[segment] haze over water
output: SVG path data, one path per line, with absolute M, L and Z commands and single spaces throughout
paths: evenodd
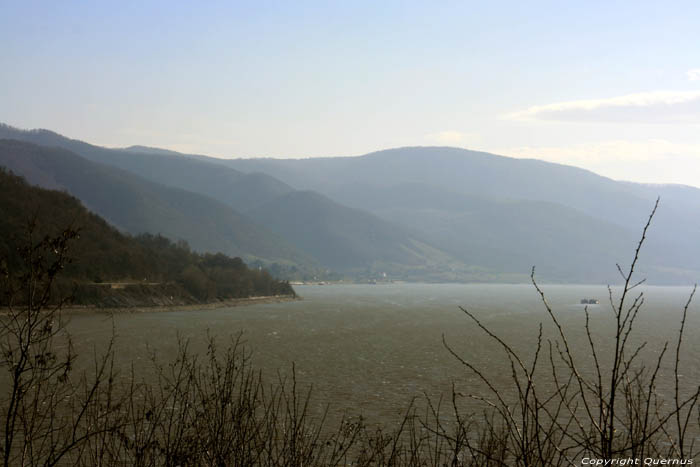
M 246 345 L 253 353 L 253 364 L 271 378 L 290 373 L 292 363 L 296 365 L 297 379 L 302 385 L 313 384 L 314 410 L 320 412 L 327 403 L 331 405 L 331 417 L 346 409 L 353 415 L 364 414 L 370 422 L 391 422 L 399 419 L 412 397 L 449 395 L 453 380 L 461 393 L 480 391 L 481 386 L 442 345 L 442 336 L 464 358 L 482 368 L 505 388 L 510 387 L 510 368 L 504 353 L 457 307 L 464 306 L 529 360 L 535 349 L 538 324 L 544 322 L 544 337 L 554 336 L 544 307 L 532 285 L 434 284 L 406 284 L 299 286 L 296 291 L 305 298 L 300 301 L 195 311 L 151 312 L 113 315 L 88 313 L 71 315 L 69 329 L 87 362 L 93 345 L 102 346 L 110 335 L 113 321 L 117 337 L 117 359 L 125 369 L 132 360 L 138 366 L 145 363 L 151 350 L 155 350 L 164 363 L 173 358 L 178 335 L 191 339 L 192 349 L 203 352 L 207 330 L 218 337 L 222 347 L 228 337 L 243 331 Z M 584 359 L 590 355 L 583 327 L 583 307 L 578 304 L 581 298 L 599 298 L 602 305 L 590 307 L 591 327 L 596 335 L 605 336 L 612 315 L 607 302 L 607 289 L 600 286 L 542 285 L 548 300 L 563 325 L 574 351 Z M 649 340 L 646 362 L 656 358 L 665 340 L 674 338 L 678 330 L 682 308 L 691 292 L 688 287 L 648 287 L 643 288 L 646 300 L 635 327 L 637 341 Z M 685 362 L 697 362 L 700 357 L 700 317 L 696 303 L 689 310 L 684 342 Z M 700 369 L 690 364 L 687 377 L 700 378 Z M 607 340 L 602 336 L 599 341 L 604 349 Z

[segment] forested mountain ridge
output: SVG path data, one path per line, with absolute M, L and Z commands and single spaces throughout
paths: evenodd
M 401 227 L 410 235 L 446 254 L 455 262 L 493 272 L 524 277 L 529 265 L 539 265 L 541 273 L 551 280 L 582 282 L 615 282 L 615 264 L 628 261 L 625 245 L 633 244 L 657 197 L 662 200 L 651 232 L 642 266 L 652 282 L 669 283 L 695 282 L 700 272 L 700 252 L 694 239 L 700 235 L 700 189 L 676 185 L 650 185 L 616 181 L 579 168 L 531 159 L 519 159 L 451 147 L 408 147 L 375 152 L 363 156 L 296 159 L 219 159 L 196 157 L 233 168 L 242 172 L 265 173 L 297 189 L 321 193 L 341 205 L 365 211 Z M 465 275 L 466 280 L 474 280 L 473 276 Z
M 227 205 L 278 237 L 280 245 L 289 245 L 300 254 L 293 257 L 248 250 L 241 250 L 231 254 L 243 255 L 249 263 L 263 265 L 283 277 L 296 278 L 352 276 L 367 278 L 389 271 L 401 271 L 401 278 L 420 277 L 426 270 L 439 271 L 439 263 L 447 264 L 454 261 L 419 239 L 412 237 L 399 225 L 392 225 L 369 213 L 350 209 L 320 195 L 298 194 L 292 188 L 275 178 L 259 172 L 247 174 L 221 165 L 202 156 L 188 156 L 165 150 L 138 146 L 121 149 L 108 149 L 69 139 L 47 130 L 22 130 L 0 125 L 0 136 L 9 136 L 43 145 L 48 144 L 74 151 L 105 169 L 109 166 L 149 179 L 163 185 L 207 196 Z M 204 244 L 192 231 L 176 236 L 187 239 L 193 246 L 203 251 L 217 251 L 222 243 L 220 239 L 208 238 L 209 244 Z M 348 232 L 378 232 L 391 233 L 392 238 L 401 241 L 390 242 L 386 236 L 371 237 L 347 235 Z M 344 219 L 340 216 L 328 214 L 342 212 L 350 215 L 344 224 L 354 226 L 342 233 L 333 223 Z M 73 187 L 72 191 L 90 207 L 92 192 L 78 192 Z M 142 219 L 137 225 L 146 225 L 140 231 L 156 232 L 153 225 Z M 452 278 L 452 275 L 429 276 L 434 280 Z M 302 223 L 296 214 L 302 212 L 306 218 Z M 335 261 L 334 258 L 344 258 L 348 261 Z M 37 183 L 47 182 L 37 177 Z M 196 223 L 200 225 L 207 220 L 202 219 Z M 290 199 L 297 201 L 288 205 Z M 111 220 L 110 213 L 104 213 Z
M 469 264 L 479 264 L 490 270 L 504 272 L 503 267 L 513 268 L 509 272 L 523 271 L 524 264 L 543 265 L 540 271 L 552 279 L 579 282 L 614 282 L 615 263 L 627 263 L 629 254 L 621 245 L 633 243 L 657 198 L 662 199 L 649 236 L 641 265 L 652 283 L 694 283 L 700 275 L 700 248 L 696 240 L 700 235 L 700 188 L 675 185 L 652 185 L 616 181 L 579 168 L 531 159 L 519 159 L 450 147 L 408 147 L 375 152 L 363 156 L 301 159 L 226 159 L 219 162 L 240 171 L 263 172 L 281 179 L 297 189 L 315 190 L 344 205 L 365 210 L 420 234 L 423 240 Z
M 110 149 L 67 138 L 48 130 L 32 130 L 26 131 L 0 124 L 0 139 L 4 138 L 30 142 L 38 145 L 62 148 L 91 161 L 119 168 L 163 185 L 175 187 L 210 197 L 226 204 L 239 212 L 249 209 L 256 204 L 262 204 L 280 195 L 292 191 L 291 187 L 280 181 L 262 173 L 248 174 L 207 161 L 156 148 L 134 147 L 123 149 Z
M 163 236 L 145 235 L 133 237 L 121 233 L 101 218 L 85 209 L 76 198 L 62 192 L 30 186 L 24 179 L 0 168 L 0 230 L 4 233 L 0 239 L 0 259 L 12 277 L 16 277 L 26 268 L 19 251 L 29 240 L 34 244 L 45 237 L 56 237 L 67 229 L 78 233 L 78 237 L 69 241 L 68 256 L 70 260 L 61 274 L 57 292 L 65 294 L 76 286 L 76 303 L 109 306 L 201 303 L 236 298 L 277 295 L 293 295 L 294 291 L 287 282 L 276 280 L 263 270 L 249 270 L 240 258 L 231 258 L 221 254 L 200 254 L 192 252 L 185 243 L 173 243 Z M 3 305 L 9 301 L 7 283 L 2 281 L 0 299 Z M 15 303 L 22 301 L 23 297 L 13 297 Z
M 130 172 L 90 161 L 61 148 L 40 146 L 15 140 L 0 140 L 0 166 L 4 166 L 25 177 L 30 183 L 48 188 L 65 190 L 79 199 L 91 210 L 103 217 L 117 228 L 133 234 L 147 233 L 164 235 L 177 240 L 185 240 L 197 251 L 214 253 L 219 252 L 232 256 L 240 256 L 250 260 L 261 260 L 265 262 L 299 265 L 314 265 L 313 261 L 280 238 L 224 204 L 202 195 L 148 181 Z
M 371 276 L 386 273 L 396 276 L 402 274 L 409 275 L 427 274 L 438 271 L 440 262 L 444 264 L 452 260 L 449 256 L 411 235 L 404 229 L 364 211 L 343 206 L 314 191 L 294 191 L 247 212 L 250 217 L 279 234 L 332 269 Z
M 312 258 L 321 269 L 356 278 L 378 277 L 385 271 L 391 279 L 439 281 L 525 281 L 533 264 L 543 280 L 562 282 L 616 283 L 616 263 L 626 264 L 641 228 L 658 196 L 662 199 L 639 267 L 651 283 L 694 283 L 700 275 L 700 249 L 695 240 L 700 234 L 700 189 L 673 185 L 646 185 L 616 181 L 583 169 L 530 159 L 519 159 L 456 148 L 440 147 L 415 147 L 391 149 L 361 156 L 300 159 L 220 159 L 140 146 L 111 150 L 66 138 L 46 130 L 24 131 L 5 126 L 0 131 L 26 140 L 69 147 L 89 157 L 165 184 L 211 197 L 237 210 L 278 238 L 282 238 L 303 257 Z M 295 261 L 284 262 L 287 273 Z

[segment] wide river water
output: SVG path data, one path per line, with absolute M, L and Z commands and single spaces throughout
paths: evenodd
M 111 316 L 103 313 L 75 313 L 70 316 L 69 329 L 80 352 L 91 355 L 93 347 L 101 348 L 114 330 L 119 364 L 126 368 L 133 361 L 140 369 L 153 349 L 164 362 L 173 357 L 178 335 L 191 340 L 192 349 L 203 351 L 208 330 L 223 343 L 230 336 L 242 332 L 254 365 L 270 378 L 289 373 L 294 362 L 299 383 L 313 385 L 313 411 L 330 404 L 332 417 L 346 409 L 354 415 L 363 414 L 368 420 L 386 423 L 398 420 L 412 397 L 449 395 L 453 382 L 460 392 L 479 392 L 483 386 L 444 348 L 443 338 L 460 356 L 481 368 L 503 388 L 508 389 L 510 368 L 503 351 L 459 309 L 460 305 L 470 310 L 486 325 L 529 359 L 534 351 L 539 323 L 544 323 L 544 337 L 554 337 L 554 330 L 537 292 L 531 285 L 495 285 L 403 284 L 297 286 L 296 290 L 304 299 L 297 301 L 192 311 L 124 313 Z M 548 300 L 563 325 L 572 346 L 584 366 L 590 355 L 583 327 L 584 313 L 579 301 L 583 298 L 598 298 L 602 305 L 590 307 L 591 325 L 601 349 L 609 348 L 612 317 L 606 287 L 596 286 L 542 285 Z M 635 327 L 634 342 L 648 341 L 647 352 L 641 356 L 648 362 L 654 361 L 665 340 L 674 341 L 680 322 L 681 313 L 691 289 L 687 287 L 647 287 L 636 290 L 644 292 L 645 302 Z M 698 304 L 693 304 L 689 310 L 684 343 L 684 380 L 691 384 L 700 382 L 700 316 Z M 670 368 L 673 360 L 668 359 L 663 367 Z

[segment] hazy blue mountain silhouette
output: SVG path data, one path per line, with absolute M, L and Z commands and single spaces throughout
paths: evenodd
M 676 185 L 647 185 L 616 181 L 579 168 L 533 160 L 518 159 L 455 148 L 435 147 L 398 148 L 356 157 L 296 159 L 219 159 L 139 146 L 113 150 L 66 138 L 46 130 L 25 131 L 0 126 L 0 134 L 67 148 L 93 160 L 117 167 L 165 185 L 182 188 L 218 200 L 250 218 L 326 268 L 345 272 L 373 274 L 389 269 L 400 278 L 432 280 L 525 280 L 530 267 L 537 264 L 540 276 L 549 280 L 580 282 L 615 282 L 615 263 L 629 263 L 633 246 L 657 196 L 661 196 L 661 207 L 654 222 L 641 263 L 642 271 L 654 282 L 686 283 L 696 281 L 700 270 L 700 249 L 695 240 L 700 234 L 700 189 Z
M 82 201 L 86 207 L 104 218 L 119 229 L 131 233 L 159 233 L 174 239 L 184 239 L 197 251 L 221 252 L 233 256 L 252 257 L 272 261 L 309 264 L 314 262 L 281 238 L 267 231 L 225 204 L 202 195 L 154 183 L 127 171 L 89 161 L 65 149 L 42 146 L 14 140 L 0 140 L 0 164 L 25 178 L 28 182 L 45 188 L 65 190 Z

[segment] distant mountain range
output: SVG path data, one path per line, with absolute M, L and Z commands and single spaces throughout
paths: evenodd
M 155 183 L 128 171 L 90 161 L 62 148 L 41 146 L 15 140 L 0 140 L 0 165 L 26 178 L 29 182 L 46 188 L 65 190 L 82 201 L 89 209 L 103 217 L 117 228 L 133 234 L 145 233 L 162 234 L 175 240 L 185 240 L 197 251 L 221 252 L 231 256 L 241 256 L 249 259 L 264 258 L 272 262 L 286 262 L 292 264 L 304 264 L 314 262 L 281 238 L 260 227 L 225 204 L 200 194 Z
M 657 197 L 662 201 L 641 260 L 641 272 L 654 283 L 690 283 L 700 278 L 700 189 L 674 185 L 654 186 L 615 181 L 578 168 L 534 160 L 517 159 L 454 148 L 434 147 L 399 148 L 356 157 L 301 159 L 217 159 L 140 146 L 111 150 L 67 138 L 46 130 L 25 131 L 0 125 L 0 162 L 39 186 L 66 189 L 119 228 L 132 232 L 158 232 L 186 240 L 198 251 L 218 251 L 242 256 L 251 264 L 276 265 L 270 269 L 283 276 L 333 274 L 362 280 L 387 276 L 392 279 L 439 281 L 525 281 L 533 264 L 543 281 L 613 283 L 618 280 L 615 264 L 628 265 L 642 227 Z

